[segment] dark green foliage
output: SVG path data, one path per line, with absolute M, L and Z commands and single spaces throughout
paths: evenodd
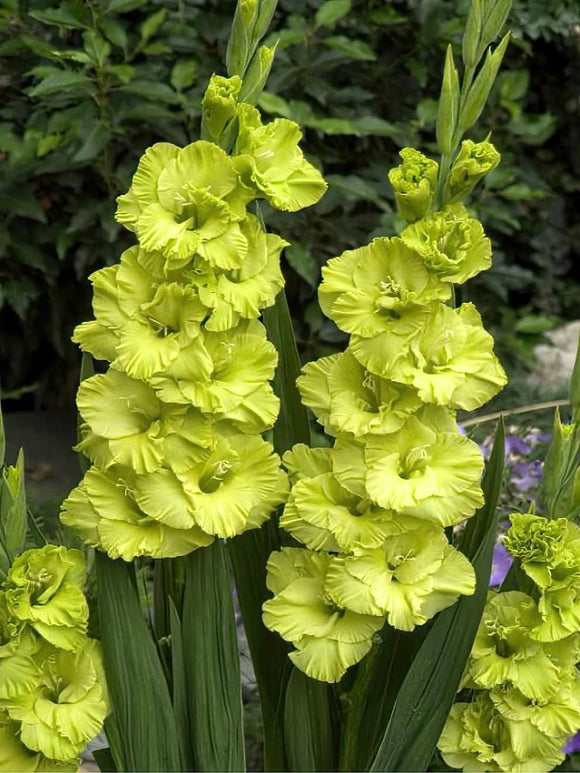
M 224 73 L 225 49 L 235 4 L 210 0 L 190 4 L 177 0 L 3 0 L 0 9 L 0 48 L 3 94 L 0 116 L 0 364 L 3 390 L 9 393 L 37 383 L 36 403 L 72 403 L 79 357 L 69 338 L 75 324 L 91 316 L 88 273 L 117 259 L 133 238 L 114 223 L 115 196 L 126 190 L 143 149 L 159 140 L 184 144 L 199 137 L 200 97 L 212 72 Z M 458 47 L 467 12 L 467 0 L 394 0 L 388 4 L 343 0 L 281 0 L 267 42 L 280 41 L 262 109 L 273 115 L 288 115 L 305 127 L 305 150 L 324 170 L 331 188 L 320 204 L 307 212 L 289 215 L 265 212 L 270 225 L 294 243 L 287 253 L 288 300 L 295 320 L 301 357 L 308 360 L 343 347 L 343 336 L 320 312 L 314 295 L 321 265 L 330 257 L 368 241 L 370 235 L 394 234 L 400 226 L 385 171 L 398 162 L 398 148 L 407 143 L 433 153 L 435 111 L 446 44 L 451 41 Z M 498 342 L 501 357 L 527 359 L 542 330 L 577 313 L 579 236 L 575 216 L 580 177 L 577 62 L 580 10 L 575 0 L 520 0 L 508 20 L 514 34 L 499 79 L 477 128 L 476 140 L 490 132 L 504 159 L 490 178 L 478 211 L 495 243 L 495 267 L 469 283 L 462 298 L 476 301 Z
M 183 770 L 177 725 L 162 667 L 155 645 L 141 612 L 137 591 L 133 566 L 120 560 L 113 561 L 103 554 L 96 552 L 96 572 L 99 589 L 100 629 L 104 660 L 109 683 L 112 712 L 107 718 L 105 727 L 113 759 L 117 769 L 131 771 L 147 770 L 154 771 L 170 771 Z
M 239 659 L 234 609 L 232 598 L 231 572 L 224 543 L 217 540 L 209 547 L 195 551 L 185 559 L 185 583 L 181 627 L 182 639 L 181 652 L 183 669 L 176 663 L 174 673 L 186 682 L 185 688 L 174 683 L 175 708 L 182 714 L 186 711 L 189 717 L 189 731 L 188 738 L 196 771 L 245 771 Z M 172 614 L 172 633 L 177 634 L 179 630 L 177 613 Z

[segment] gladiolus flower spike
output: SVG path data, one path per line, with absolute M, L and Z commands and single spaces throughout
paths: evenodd
M 288 496 L 288 479 L 271 444 L 260 436 L 274 425 L 280 406 L 271 386 L 278 355 L 258 318 L 265 307 L 271 306 L 284 284 L 278 259 L 287 243 L 277 235 L 265 232 L 256 216 L 247 210 L 252 201 L 262 198 L 281 210 L 295 211 L 318 202 L 327 187 L 318 170 L 305 159 L 298 145 L 301 135 L 297 124 L 281 118 L 264 125 L 258 110 L 240 100 L 240 77 L 213 76 L 203 101 L 206 135 L 216 141 L 199 140 L 182 149 L 170 143 L 158 143 L 144 152 L 127 193 L 119 197 L 116 219 L 135 234 L 139 243 L 122 254 L 119 263 L 92 274 L 94 320 L 78 325 L 73 338 L 85 352 L 109 364 L 108 370 L 81 382 L 77 402 L 82 422 L 78 449 L 90 459 L 91 467 L 63 504 L 61 522 L 75 529 L 87 544 L 130 562 L 136 556 L 163 558 L 182 556 L 211 543 L 216 538 L 228 538 L 261 525 Z M 224 131 L 228 134 L 229 153 L 217 144 Z M 231 126 L 238 126 L 237 137 L 231 138 Z
M 293 486 L 279 524 L 306 547 L 284 548 L 270 557 L 267 580 L 274 596 L 264 604 L 264 623 L 297 647 L 290 655 L 294 664 L 315 679 L 336 682 L 371 649 L 373 638 L 385 624 L 409 632 L 475 589 L 475 573 L 469 561 L 447 541 L 444 530 L 472 516 L 484 501 L 480 483 L 484 463 L 477 445 L 459 432 L 454 410 L 479 408 L 506 384 L 506 375 L 492 352 L 493 343 L 472 303 L 449 307 L 454 283 L 462 283 L 491 264 L 491 247 L 481 225 L 458 202 L 433 212 L 439 164 L 408 147 L 401 152 L 403 163 L 388 176 L 396 191 L 400 213 L 409 223 L 400 237 L 382 238 L 333 259 L 323 268 L 319 297 L 323 312 L 351 337 L 346 351 L 306 364 L 297 382 L 304 402 L 335 441 L 332 448 L 310 449 L 300 444 L 283 456 Z

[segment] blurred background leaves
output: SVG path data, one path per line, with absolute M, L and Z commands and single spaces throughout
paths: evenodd
M 88 274 L 115 261 L 133 239 L 114 222 L 115 197 L 126 190 L 141 153 L 157 140 L 185 144 L 199 136 L 200 98 L 212 72 L 221 72 L 235 3 L 212 0 L 0 0 L 0 366 L 3 393 L 20 398 L 14 407 L 53 408 L 73 404 L 80 356 L 69 340 L 74 325 L 91 316 Z M 325 260 L 376 236 L 395 234 L 400 226 L 385 172 L 398 162 L 398 149 L 407 144 L 435 154 L 434 126 L 440 74 L 447 43 L 459 43 L 468 8 L 466 0 L 327 0 L 280 0 L 267 44 L 279 41 L 271 77 L 259 105 L 266 114 L 293 118 L 304 128 L 304 150 L 325 172 L 330 191 L 314 209 L 291 215 L 264 211 L 270 227 L 294 243 L 285 256 L 287 293 L 302 358 L 307 361 L 344 347 L 343 334 L 319 312 L 315 289 Z M 518 0 L 507 23 L 514 33 L 501 72 L 473 139 L 483 139 L 490 130 L 503 164 L 489 177 L 477 211 L 494 243 L 494 268 L 469 283 L 460 300 L 474 300 L 496 340 L 499 355 L 513 374 L 531 365 L 533 348 L 546 330 L 578 315 L 580 226 L 575 222 L 580 193 L 580 156 L 575 152 L 580 138 L 580 8 L 574 0 Z

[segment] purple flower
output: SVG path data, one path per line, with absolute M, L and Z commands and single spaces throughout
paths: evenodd
M 580 731 L 573 736 L 569 739 L 567 743 L 563 749 L 564 752 L 568 754 L 580 751 Z
M 494 548 L 492 567 L 490 579 L 490 586 L 500 585 L 505 578 L 513 560 L 512 556 L 510 555 L 501 542 L 498 542 Z
M 536 486 L 542 475 L 542 466 L 539 460 L 528 462 L 519 461 L 513 464 L 511 468 L 511 481 L 519 492 L 524 492 Z
M 506 436 L 505 441 L 505 449 L 506 455 L 511 454 L 516 454 L 525 455 L 530 453 L 531 447 L 525 442 L 513 434 L 511 434 Z

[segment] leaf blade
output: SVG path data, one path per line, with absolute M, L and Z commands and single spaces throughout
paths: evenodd
M 239 657 L 229 567 L 224 546 L 220 540 L 211 545 L 196 551 L 185 558 L 185 584 L 182 617 L 182 636 L 188 647 L 182 653 L 187 690 L 190 736 L 195 768 L 199 771 L 236 771 L 245 770 Z
M 120 560 L 111 560 L 105 554 L 97 552 L 95 558 L 102 645 L 105 667 L 113 711 L 106 721 L 106 730 L 115 764 L 119 770 L 180 771 L 184 769 L 181 758 L 177 729 L 167 685 L 154 643 L 140 608 L 135 582 L 134 567 Z

